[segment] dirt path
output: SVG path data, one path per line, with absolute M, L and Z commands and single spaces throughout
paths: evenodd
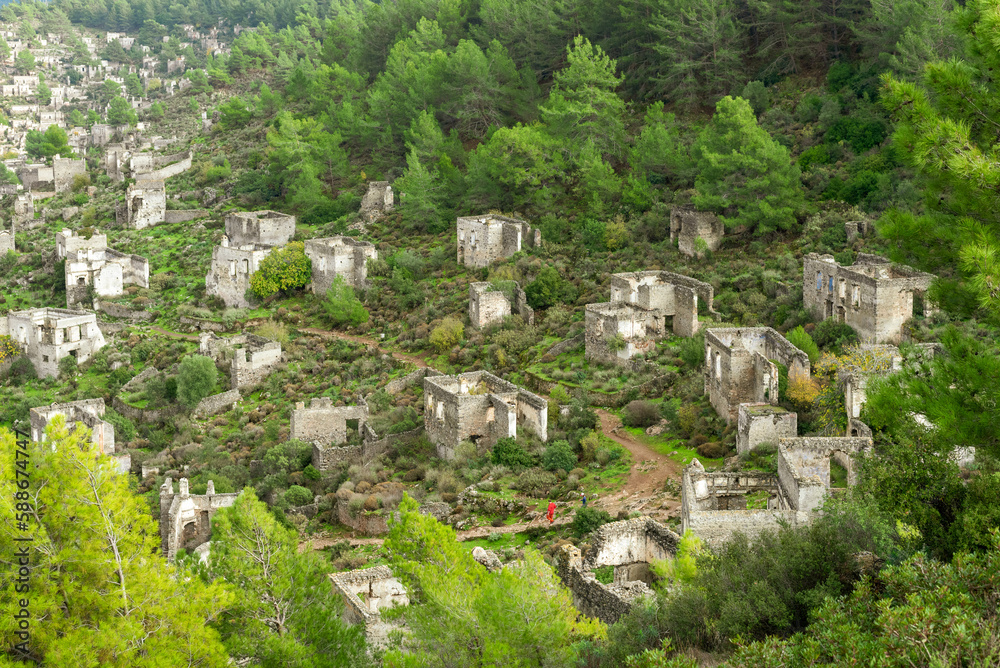
M 382 352 L 390 355 L 396 359 L 412 363 L 421 368 L 425 368 L 428 366 L 425 360 L 419 357 L 389 350 L 385 348 L 378 342 L 371 338 L 330 330 L 325 330 L 317 328 L 301 328 L 299 331 L 319 336 L 325 338 L 335 338 L 349 341 L 373 347 Z
M 614 514 L 621 510 L 628 512 L 639 511 L 656 518 L 665 518 L 676 515 L 679 511 L 680 501 L 663 492 L 664 484 L 669 478 L 680 482 L 682 471 L 680 465 L 665 455 L 659 453 L 647 445 L 637 440 L 624 429 L 620 429 L 621 423 L 619 418 L 603 409 L 597 409 L 603 434 L 620 444 L 632 454 L 634 462 L 627 483 L 622 490 L 609 497 L 597 500 L 596 504 Z

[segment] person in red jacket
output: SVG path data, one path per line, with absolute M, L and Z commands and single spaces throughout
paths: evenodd
M 556 503 L 552 500 L 548 506 L 547 517 L 551 526 L 554 520 L 554 516 L 556 508 Z

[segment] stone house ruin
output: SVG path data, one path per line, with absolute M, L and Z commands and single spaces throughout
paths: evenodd
M 123 294 L 124 285 L 131 284 L 149 288 L 149 261 L 141 256 L 121 253 L 107 247 L 107 235 L 94 232 L 88 239 L 67 229 L 63 229 L 56 237 L 57 258 L 65 258 L 65 283 L 68 308 L 79 303 L 90 304 L 92 295 L 107 297 L 117 297 Z
M 787 368 L 789 382 L 809 378 L 811 370 L 808 355 L 794 346 L 770 326 L 747 328 L 714 328 L 706 330 L 705 390 L 715 411 L 729 422 L 738 419 L 738 406 L 743 403 L 761 403 L 778 404 L 779 370 L 776 362 Z
M 189 150 L 178 154 L 163 156 L 155 156 L 151 154 L 136 154 L 131 156 L 129 163 L 132 176 L 137 179 L 160 181 L 182 173 L 191 168 L 193 155 Z
M 670 220 L 670 243 L 676 242 L 679 250 L 684 254 L 693 257 L 700 256 L 701 252 L 699 239 L 704 241 L 704 248 L 710 251 L 716 251 L 721 245 L 725 230 L 724 223 L 714 214 L 710 212 L 698 211 L 689 206 L 676 206 L 671 209 Z
M 436 445 L 438 456 L 444 459 L 453 459 L 455 447 L 465 441 L 491 446 L 500 438 L 517 436 L 518 428 L 526 426 L 533 430 L 543 441 L 547 440 L 547 400 L 484 371 L 477 371 L 456 375 L 424 376 L 425 427 L 429 440 Z
M 583 614 L 597 618 L 610 625 L 626 614 L 633 605 L 654 594 L 649 586 L 653 581 L 650 565 L 653 561 L 673 558 L 676 552 L 680 536 L 647 516 L 606 524 L 592 533 L 586 558 L 582 557 L 579 549 L 571 544 L 563 546 L 559 555 L 557 571 L 562 581 L 571 590 L 574 606 Z M 597 581 L 593 570 L 612 565 L 614 574 L 612 584 L 604 584 Z
M 54 178 L 53 168 L 44 164 L 32 164 L 25 165 L 18 169 L 16 173 L 25 190 L 32 191 L 39 191 L 44 190 L 53 184 Z
M 129 229 L 145 229 L 156 225 L 165 221 L 166 213 L 166 194 L 164 181 L 143 179 L 130 184 L 127 189 L 126 198 L 126 224 Z
M 373 243 L 346 236 L 335 236 L 333 237 L 307 240 L 304 244 L 304 252 L 312 261 L 312 280 L 313 292 L 318 295 L 325 295 L 336 276 L 341 276 L 346 284 L 356 288 L 365 287 L 367 280 L 367 259 L 377 259 L 378 253 Z
M 804 261 L 803 295 L 804 305 L 817 320 L 833 318 L 854 328 L 862 340 L 871 343 L 898 343 L 902 336 L 902 325 L 913 316 L 915 297 L 923 301 L 924 314 L 930 314 L 933 309 L 924 297 L 935 276 L 901 265 L 896 265 L 879 256 L 859 254 L 855 264 L 847 267 L 839 265 L 832 256 L 809 253 Z
M 53 177 L 55 189 L 57 193 L 67 192 L 72 190 L 74 178 L 78 175 L 86 175 L 86 161 L 83 159 L 72 159 L 55 156 L 53 160 Z
M 534 311 L 527 303 L 526 295 L 517 283 L 513 281 L 509 290 L 501 289 L 505 286 L 498 286 L 488 282 L 475 282 L 470 285 L 469 296 L 469 315 L 472 326 L 480 329 L 490 324 L 502 322 L 504 318 L 516 312 L 529 325 L 534 323 Z
M 29 192 L 17 195 L 14 203 L 13 224 L 14 229 L 21 227 L 22 229 L 31 227 L 34 220 L 34 212 L 33 197 Z
M 778 442 L 778 475 L 756 471 L 730 472 L 707 472 L 697 458 L 683 472 L 681 514 L 683 531 L 689 530 L 712 546 L 718 546 L 738 531 L 752 537 L 767 529 L 776 529 L 783 524 L 794 526 L 808 523 L 831 491 L 831 459 L 846 470 L 848 487 L 857 482 L 857 468 L 853 459 L 857 453 L 869 450 L 872 446 L 871 438 L 806 438 L 781 438 Z
M 334 595 L 339 596 L 344 604 L 341 621 L 349 625 L 362 625 L 368 642 L 378 648 L 386 645 L 390 632 L 402 628 L 397 624 L 383 620 L 380 614 L 382 610 L 410 604 L 405 588 L 399 579 L 395 577 L 388 566 L 382 565 L 371 568 L 330 574 Z
M 611 363 L 623 363 L 635 356 L 655 349 L 656 341 L 666 335 L 666 318 L 671 317 L 673 332 L 679 336 L 693 336 L 699 329 L 698 314 L 698 300 L 700 296 L 708 311 L 712 311 L 714 290 L 709 284 L 664 270 L 614 274 L 611 279 L 611 301 L 606 303 L 588 304 L 585 309 L 585 358 Z
M 161 553 L 171 562 L 175 559 L 177 552 L 182 549 L 190 552 L 209 541 L 211 534 L 211 521 L 218 509 L 233 506 L 239 493 L 228 493 L 216 494 L 213 481 L 209 479 L 205 495 L 191 495 L 187 478 L 181 478 L 179 482 L 179 493 L 175 494 L 172 478 L 167 477 L 160 489 L 160 519 Z
M 228 338 L 219 337 L 211 332 L 201 332 L 199 340 L 199 353 L 212 358 L 218 362 L 230 359 L 230 373 L 231 389 L 242 389 L 260 384 L 281 361 L 281 347 L 279 342 L 269 340 L 251 333 L 245 333 Z
M 368 189 L 361 202 L 360 213 L 365 222 L 372 222 L 383 214 L 392 210 L 394 206 L 394 193 L 388 181 L 368 182 Z
M 97 325 L 95 314 L 84 311 L 52 308 L 38 308 L 22 311 L 10 311 L 7 316 L 9 334 L 21 347 L 32 362 L 39 377 L 59 375 L 58 362 L 68 356 L 76 357 L 78 363 L 84 362 L 105 345 L 104 337 Z
M 116 460 L 119 471 L 127 473 L 131 466 L 131 455 L 126 451 L 120 453 L 116 451 L 115 431 L 113 425 L 103 419 L 105 412 L 105 404 L 102 397 L 59 404 L 54 403 L 48 406 L 30 408 L 31 439 L 36 442 L 46 442 L 46 426 L 57 414 L 64 417 L 67 430 L 71 433 L 82 426 L 91 431 L 91 442 L 97 446 L 99 452 L 112 457 Z
M 523 221 L 494 214 L 488 214 L 481 216 L 459 217 L 457 221 L 458 246 L 457 257 L 458 263 L 469 267 L 485 267 L 496 261 L 510 257 L 524 247 L 532 248 L 541 246 L 541 231 L 533 228 Z
M 366 434 L 370 429 L 367 424 L 369 415 L 368 408 L 363 399 L 361 405 L 353 406 L 334 406 L 330 397 L 312 398 L 308 407 L 302 402 L 297 402 L 296 407 L 291 413 L 290 430 L 290 438 L 304 441 L 313 444 L 312 464 L 319 470 L 329 470 L 342 461 L 355 461 L 364 458 L 363 448 L 353 447 L 340 447 L 347 443 L 349 432 L 354 432 L 358 434 L 359 439 L 365 439 Z
M 738 421 L 736 445 L 738 454 L 747 454 L 761 444 L 768 443 L 776 445 L 783 438 L 793 438 L 797 436 L 797 414 L 780 407 L 766 403 L 743 403 L 738 406 Z
M 845 231 L 847 238 L 849 244 L 859 237 L 869 237 L 874 230 L 874 225 L 868 221 L 864 220 L 845 222 Z
M 13 229 L 9 231 L 3 228 L 0 232 L 0 256 L 6 255 L 6 253 L 11 252 L 15 250 L 15 237 Z
M 246 296 L 250 286 L 250 277 L 259 267 L 261 261 L 276 247 L 285 245 L 295 235 L 295 217 L 272 211 L 265 211 L 233 213 L 226 216 L 225 223 L 226 234 L 222 238 L 221 245 L 214 248 L 210 270 L 206 278 L 206 294 L 219 296 L 228 307 L 249 307 L 249 301 Z

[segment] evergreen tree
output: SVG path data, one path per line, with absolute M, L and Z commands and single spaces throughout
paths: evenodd
M 108 123 L 114 125 L 134 125 L 138 120 L 138 116 L 126 99 L 120 96 L 115 96 L 110 102 L 107 114 Z
M 746 226 L 760 234 L 790 229 L 796 221 L 796 215 L 805 209 L 799 168 L 792 164 L 788 150 L 779 144 L 759 125 L 749 104 L 744 99 L 727 96 L 718 102 L 715 115 L 699 136 L 692 152 L 697 172 L 693 202 L 699 209 L 720 212 L 728 227 Z
M 44 443 L 30 443 L 28 458 L 18 457 L 13 434 L 0 429 L 0 482 L 2 511 L 11 521 L 0 524 L 0 542 L 7 561 L 22 548 L 30 568 L 30 592 L 18 593 L 12 585 L 0 589 L 0 607 L 4 621 L 0 628 L 7 665 L 100 666 L 127 668 L 179 668 L 193 665 L 224 668 L 230 661 L 211 622 L 234 600 L 229 588 L 219 583 L 206 584 L 177 569 L 156 553 L 161 540 L 146 503 L 130 491 L 127 476 L 91 442 L 91 431 L 80 425 L 69 435 L 61 415 L 50 422 Z M 27 600 L 31 636 L 27 655 L 16 652 L 20 600 Z M 17 529 L 13 517 L 24 516 L 27 529 Z M 31 542 L 14 542 L 18 538 L 31 537 Z

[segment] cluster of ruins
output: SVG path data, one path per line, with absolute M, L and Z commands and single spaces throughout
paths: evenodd
M 149 263 L 147 259 L 137 255 L 122 253 L 107 247 L 107 235 L 94 230 L 89 237 L 64 228 L 56 237 L 56 256 L 65 259 L 65 282 L 67 307 L 77 305 L 90 306 L 94 296 L 114 298 L 123 295 L 124 285 L 137 285 L 144 288 L 149 288 Z
M 699 331 L 698 310 L 700 297 L 708 312 L 712 312 L 714 290 L 709 284 L 668 271 L 647 271 L 615 274 L 611 277 L 611 301 L 606 303 L 588 304 L 585 308 L 585 352 L 587 359 L 610 363 L 623 364 L 635 356 L 647 353 L 654 349 L 657 341 L 666 335 L 668 316 L 673 332 L 679 336 L 692 336 Z
M 273 250 L 288 243 L 295 234 L 295 217 L 269 210 L 250 212 L 229 213 L 225 219 L 225 233 L 220 246 L 214 247 L 210 270 L 206 278 L 206 290 L 208 294 L 217 296 L 229 307 L 249 307 L 247 295 L 250 285 L 250 278 L 258 269 L 263 259 Z
M 485 446 L 492 446 L 499 438 L 517 438 L 519 427 L 530 429 L 543 441 L 547 441 L 547 400 L 485 371 L 476 371 L 455 375 L 428 375 L 424 377 L 425 427 L 428 438 L 436 446 L 438 456 L 444 459 L 454 459 L 455 449 L 460 443 L 468 441 Z

